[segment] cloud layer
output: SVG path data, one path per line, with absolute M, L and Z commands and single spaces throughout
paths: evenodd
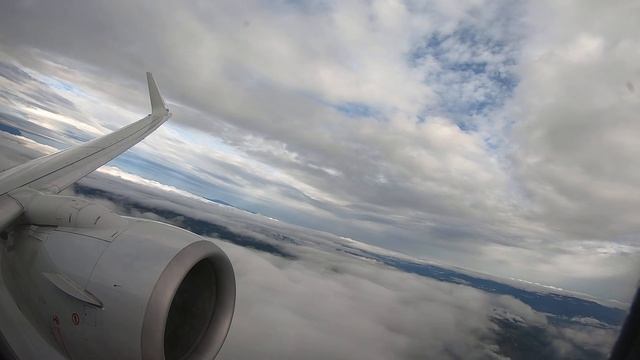
M 638 175 L 633 165 L 640 145 L 634 132 L 640 103 L 638 5 L 628 0 L 604 6 L 592 1 L 549 2 L 463 1 L 409 1 L 215 2 L 188 2 L 70 1 L 19 1 L 8 4 L 0 16 L 0 39 L 3 122 L 27 131 L 23 135 L 50 146 L 61 147 L 108 131 L 148 113 L 142 71 L 152 69 L 175 115 L 170 124 L 114 164 L 119 168 L 182 190 L 213 198 L 293 223 L 332 232 L 407 253 L 495 273 L 628 301 L 638 276 Z
M 577 359 L 605 357 L 612 344 L 618 329 L 588 317 L 569 319 L 540 313 L 511 296 L 490 294 L 464 285 L 437 281 L 389 267 L 358 255 L 358 251 L 401 258 L 405 255 L 324 232 L 311 230 L 210 201 L 181 190 L 108 166 L 80 181 L 78 196 L 87 196 L 120 213 L 173 223 L 188 228 L 193 225 L 193 219 L 213 224 L 220 234 L 211 238 L 227 252 L 234 266 L 237 280 L 237 300 L 234 321 L 220 357 L 224 359 L 280 359 L 284 358 L 327 359 L 409 359 L 424 358 L 451 359 L 496 359 L 517 358 L 534 353 L 550 358 Z M 6 167 L 52 150 L 26 138 L 2 133 L 2 151 Z M 246 247 L 219 240 L 231 237 L 243 237 Z M 532 291 L 545 291 L 538 287 Z
M 612 345 L 617 329 L 590 318 L 553 320 L 510 296 L 492 295 L 463 285 L 441 282 L 402 272 L 339 250 L 349 246 L 375 253 L 402 256 L 383 249 L 324 233 L 294 226 L 240 210 L 190 197 L 137 181 L 123 180 L 112 172 L 90 177 L 82 182 L 84 186 L 105 191 L 108 197 L 122 200 L 107 205 L 129 214 L 185 225 L 188 217 L 221 225 L 238 235 L 251 237 L 261 243 L 279 247 L 279 251 L 270 250 L 258 251 L 213 239 L 228 253 L 234 265 L 238 286 L 236 313 L 228 340 L 220 356 L 227 359 L 280 358 L 383 359 L 448 358 L 491 359 L 517 358 L 529 353 L 543 354 L 551 358 L 603 358 Z M 175 214 L 163 219 L 168 209 Z M 152 211 L 136 210 L 136 205 Z

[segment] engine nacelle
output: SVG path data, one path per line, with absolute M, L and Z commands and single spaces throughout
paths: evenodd
M 3 248 L 2 274 L 13 297 L 24 315 L 43 337 L 63 354 L 72 359 L 213 359 L 222 346 L 232 320 L 235 301 L 235 280 L 232 265 L 222 250 L 213 243 L 180 228 L 157 222 L 118 216 L 99 206 L 78 198 L 43 196 L 32 200 L 41 202 L 37 209 L 49 208 L 39 216 L 63 215 L 51 218 L 49 224 L 27 209 L 25 214 L 31 225 L 14 226 Z M 71 211 L 71 216 L 60 209 Z

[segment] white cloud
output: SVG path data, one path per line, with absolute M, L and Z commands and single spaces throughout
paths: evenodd
M 546 316 L 510 296 L 493 295 L 462 285 L 440 282 L 404 272 L 336 250 L 352 246 L 376 253 L 395 256 L 387 251 L 328 234 L 269 220 L 261 216 L 197 200 L 172 192 L 167 193 L 148 184 L 126 181 L 105 175 L 87 177 L 83 184 L 103 190 L 115 198 L 159 211 L 169 210 L 179 214 L 172 221 L 186 216 L 223 226 L 236 234 L 255 239 L 262 243 L 274 245 L 295 258 L 291 259 L 241 247 L 214 239 L 228 254 L 234 266 L 237 279 L 237 298 L 234 322 L 220 357 L 229 359 L 290 358 L 374 359 L 429 357 L 443 359 L 464 357 L 483 359 L 500 358 L 509 347 L 499 341 L 502 335 L 521 344 L 523 340 L 508 332 L 513 330 L 505 325 L 529 328 L 525 343 L 535 341 L 555 346 L 556 350 L 544 349 L 552 354 L 576 357 L 587 348 L 603 354 L 612 345 L 616 330 L 592 319 L 577 319 L 569 325 L 559 327 L 548 321 Z M 136 213 L 142 216 L 163 220 L 152 213 Z
M 492 351 L 476 337 L 479 333 L 490 333 L 489 310 L 490 297 L 479 292 L 459 286 L 443 284 L 371 265 L 354 263 L 345 259 L 328 257 L 320 253 L 316 254 L 318 261 L 293 262 L 256 254 L 252 251 L 224 245 L 236 267 L 238 282 L 238 298 L 236 314 L 228 341 L 221 354 L 222 358 L 237 359 L 266 358 L 270 359 L 283 358 L 379 359 L 406 358 L 428 354 L 438 358 L 453 358 L 457 356 L 473 356 L 487 359 Z
M 627 300 L 638 270 L 636 237 L 640 232 L 637 184 L 637 124 L 639 76 L 638 27 L 633 1 L 604 5 L 593 2 L 529 2 L 513 4 L 502 1 L 435 1 L 243 2 L 187 2 L 180 5 L 121 1 L 71 2 L 20 2 L 9 4 L 0 19 L 2 60 L 27 70 L 35 78 L 21 84 L 0 77 L 8 92 L 1 97 L 3 107 L 16 111 L 32 105 L 45 110 L 19 112 L 32 125 L 47 119 L 52 139 L 63 143 L 130 122 L 148 111 L 142 73 L 152 69 L 175 114 L 172 122 L 134 149 L 118 166 L 149 180 L 187 192 L 223 199 L 275 218 L 336 233 L 405 252 L 527 280 Z M 583 247 L 584 241 L 600 245 Z

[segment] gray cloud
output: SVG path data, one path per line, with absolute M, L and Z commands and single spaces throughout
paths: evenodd
M 402 257 L 405 255 L 338 237 L 329 233 L 311 230 L 240 210 L 212 203 L 175 188 L 130 175 L 113 168 L 104 168 L 79 182 L 88 188 L 104 191 L 114 202 L 99 198 L 93 200 L 122 213 L 180 224 L 180 217 L 188 216 L 223 226 L 236 234 L 248 236 L 262 243 L 272 245 L 293 256 L 285 257 L 242 247 L 213 238 L 229 255 L 234 265 L 238 287 L 236 313 L 228 339 L 220 358 L 235 359 L 327 358 L 336 359 L 408 359 L 425 358 L 452 359 L 503 359 L 505 354 L 518 355 L 504 339 L 528 342 L 533 336 L 544 345 L 535 351 L 545 351 L 548 356 L 564 358 L 604 357 L 611 346 L 617 330 L 590 318 L 564 320 L 568 325 L 557 325 L 523 303 L 509 296 L 496 296 L 462 285 L 441 282 L 410 274 L 336 250 L 349 248 Z M 50 149 L 26 139 L 3 134 L 2 151 L 7 166 L 32 158 Z M 140 211 L 122 204 L 139 203 L 152 211 Z M 173 211 L 178 217 L 165 218 L 166 211 Z M 517 337 L 518 331 L 524 332 L 524 340 Z
M 596 3 L 585 3 L 571 8 L 557 4 L 551 5 L 554 18 L 564 18 L 567 12 L 579 14 L 561 26 L 541 31 L 532 40 L 533 50 L 522 61 L 525 86 L 520 87 L 513 104 L 520 112 L 521 122 L 516 126 L 514 144 L 518 148 L 514 153 L 516 174 L 534 207 L 535 216 L 551 227 L 559 228 L 577 239 L 601 239 L 624 242 L 634 242 L 639 229 L 637 200 L 639 195 L 636 185 L 640 175 L 633 164 L 639 156 L 640 144 L 634 135 L 639 129 L 637 119 L 640 108 L 640 97 L 627 91 L 624 83 L 638 80 L 640 69 L 633 49 L 640 43 L 640 38 L 636 35 L 637 23 L 632 20 L 634 13 L 624 14 L 632 2 L 618 4 L 614 12 L 607 12 Z M 601 14 L 599 23 L 588 22 L 589 17 Z
M 301 5 L 297 2 L 188 2 L 180 4 L 151 2 L 18 1 L 6 5 L 0 18 L 1 49 L 7 64 L 17 64 L 42 87 L 72 103 L 73 107 L 56 98 L 39 96 L 32 85 L 12 83 L 17 65 L 2 70 L 10 93 L 20 97 L 3 103 L 9 110 L 28 104 L 65 116 L 27 112 L 25 118 L 79 139 L 117 127 L 148 111 L 141 77 L 143 70 L 153 70 L 175 113 L 171 124 L 136 148 L 149 162 L 136 171 L 160 181 L 158 163 L 170 166 L 185 177 L 171 184 L 203 195 L 222 196 L 237 205 L 287 221 L 348 236 L 398 250 L 496 273 L 623 299 L 631 294 L 638 274 L 636 167 L 632 166 L 638 145 L 634 132 L 639 97 L 626 84 L 638 84 L 637 23 L 632 4 L 618 3 L 603 9 L 593 3 L 524 2 L 513 6 L 502 1 L 350 2 L 323 2 Z M 603 21 L 591 22 L 596 13 Z
M 26 81 L 34 80 L 30 75 L 15 65 L 6 63 L 0 63 L 0 76 L 1 76 L 13 82 L 22 83 Z
M 228 359 L 275 358 L 387 359 L 434 357 L 439 358 L 490 358 L 493 351 L 476 336 L 483 333 L 489 336 L 488 305 L 492 300 L 482 293 L 461 287 L 435 283 L 392 271 L 319 254 L 317 263 L 306 259 L 304 263 L 294 263 L 256 255 L 246 250 L 226 247 L 236 264 L 239 284 L 237 314 L 229 340 L 221 356 Z
M 345 240 L 332 235 L 291 225 L 226 207 L 222 207 L 182 195 L 100 174 L 81 181 L 87 186 L 105 190 L 113 196 L 151 208 L 158 213 L 168 210 L 225 226 L 235 233 L 252 237 L 264 243 L 276 245 L 295 256 L 295 260 L 241 247 L 214 239 L 229 255 L 235 267 L 238 285 L 236 316 L 221 356 L 228 359 L 279 358 L 388 359 L 439 358 L 498 359 L 511 352 L 509 345 L 501 342 L 504 336 L 514 341 L 523 341 L 510 331 L 524 328 L 527 341 L 548 343 L 549 348 L 534 350 L 546 352 L 547 356 L 565 358 L 602 357 L 611 346 L 617 330 L 589 318 L 571 320 L 568 325 L 556 326 L 547 317 L 512 297 L 491 295 L 465 286 L 435 281 L 389 268 L 336 250 L 345 246 Z M 389 251 L 360 243 L 349 242 L 350 246 L 384 254 Z M 160 221 L 164 218 L 152 213 L 133 213 Z M 132 212 L 108 203 L 119 211 Z

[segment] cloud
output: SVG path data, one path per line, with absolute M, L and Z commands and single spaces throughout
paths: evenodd
M 518 351 L 508 344 L 516 343 L 526 352 L 546 350 L 551 356 L 568 358 L 603 357 L 613 342 L 617 330 L 592 318 L 566 319 L 567 324 L 559 325 L 512 296 L 492 295 L 463 285 L 442 282 L 411 274 L 336 249 L 356 249 L 403 258 L 407 256 L 350 239 L 289 224 L 206 200 L 193 194 L 110 167 L 106 167 L 79 182 L 85 188 L 80 194 L 102 195 L 93 199 L 121 213 L 180 224 L 188 217 L 209 222 L 232 234 L 253 239 L 246 248 L 213 238 L 230 256 L 236 272 L 238 287 L 236 313 L 230 334 L 221 354 L 221 358 L 238 359 L 266 358 L 405 359 L 432 357 L 441 359 L 456 358 L 499 359 L 518 356 Z M 51 150 L 28 139 L 7 135 L 5 144 L 13 143 L 2 154 L 16 153 L 13 159 L 21 161 Z M 139 212 L 131 203 L 147 210 Z
M 306 259 L 304 263 L 287 263 L 290 261 L 260 256 L 248 250 L 225 246 L 236 266 L 239 286 L 237 313 L 228 342 L 220 356 L 231 359 L 280 358 L 382 359 L 419 357 L 427 355 L 439 358 L 454 358 L 472 354 L 477 358 L 488 358 L 492 351 L 476 337 L 478 333 L 488 333 L 490 324 L 487 318 L 489 296 L 466 288 L 425 281 L 413 276 L 347 260 L 320 255 L 317 262 Z
M 627 242 L 638 233 L 636 200 L 638 196 L 636 186 L 638 174 L 634 166 L 626 166 L 636 159 L 640 143 L 632 134 L 637 130 L 637 115 L 640 109 L 640 98 L 626 88 L 626 82 L 639 82 L 637 45 L 640 41 L 634 34 L 637 27 L 633 19 L 632 2 L 621 2 L 606 12 L 598 4 L 574 2 L 562 4 L 544 3 L 532 7 L 532 21 L 539 20 L 543 12 L 563 21 L 563 26 L 548 28 L 535 34 L 532 39 L 530 52 L 521 61 L 524 86 L 518 89 L 512 106 L 518 109 L 521 120 L 515 130 L 514 144 L 517 148 L 513 155 L 517 177 L 533 205 L 533 216 L 552 227 L 560 229 L 568 236 L 581 240 L 603 240 Z M 587 20 L 597 14 L 601 20 L 596 23 Z M 569 12 L 577 14 L 570 18 Z
M 182 3 L 110 1 L 87 2 L 70 0 L 57 2 L 13 2 L 0 15 L 2 66 L 2 106 L 19 120 L 6 120 L 13 126 L 31 130 L 35 141 L 59 148 L 128 123 L 149 111 L 141 72 L 152 69 L 175 115 L 170 123 L 111 166 L 189 193 L 222 200 L 281 220 L 332 232 L 392 249 L 497 274 L 625 300 L 633 293 L 638 271 L 636 170 L 632 165 L 638 148 L 634 134 L 638 102 L 638 84 L 637 22 L 631 1 L 603 7 L 592 2 L 546 2 L 464 1 L 392 1 L 250 2 Z
M 586 353 L 595 358 L 604 356 L 614 339 L 617 330 L 590 318 L 567 320 L 569 325 L 557 325 L 542 314 L 510 296 L 493 295 L 462 285 L 442 282 L 407 273 L 338 250 L 346 245 L 376 253 L 403 256 L 348 239 L 291 225 L 165 189 L 152 183 L 101 173 L 86 178 L 81 184 L 88 187 L 80 194 L 91 194 L 96 188 L 115 201 L 109 205 L 122 212 L 175 223 L 190 217 L 226 227 L 235 234 L 252 238 L 280 249 L 257 251 L 213 238 L 229 255 L 234 265 L 238 284 L 236 311 L 230 334 L 221 354 L 221 358 L 238 359 L 266 358 L 405 359 L 432 357 L 441 359 L 456 358 L 499 359 L 508 354 L 517 357 L 509 344 L 517 343 L 525 347 L 521 351 L 541 351 L 543 346 L 551 357 L 579 358 Z M 148 208 L 151 212 L 136 212 L 133 205 Z M 521 339 L 514 330 L 523 331 Z

